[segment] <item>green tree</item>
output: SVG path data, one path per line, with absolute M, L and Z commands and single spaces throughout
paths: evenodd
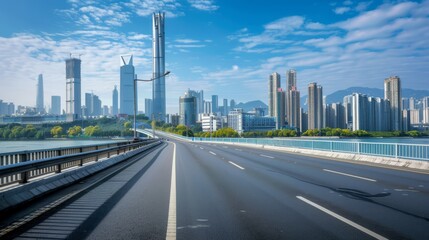
M 60 126 L 54 126 L 50 131 L 52 136 L 55 138 L 57 138 L 61 136 L 63 132 L 63 128 Z
M 126 121 L 123 126 L 125 127 L 123 128 L 130 129 L 132 127 L 132 123 L 130 121 Z
M 68 136 L 73 137 L 79 136 L 81 134 L 82 130 L 80 126 L 75 125 L 75 126 L 69 128 L 67 132 Z

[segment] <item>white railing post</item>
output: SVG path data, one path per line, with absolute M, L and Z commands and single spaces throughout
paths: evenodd
M 398 145 L 399 144 L 395 143 L 395 158 L 398 158 Z

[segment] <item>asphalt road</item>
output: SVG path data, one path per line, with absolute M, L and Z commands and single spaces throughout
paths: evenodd
M 229 145 L 170 141 L 166 147 L 150 154 L 57 213 L 31 229 L 20 237 L 30 237 L 30 233 L 38 229 L 40 234 L 49 227 L 58 227 L 53 220 L 62 220 L 69 231 L 65 237 L 97 239 L 282 239 L 429 239 L 429 175 L 371 166 L 354 164 L 280 152 Z

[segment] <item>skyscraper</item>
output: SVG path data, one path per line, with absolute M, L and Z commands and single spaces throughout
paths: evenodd
M 114 89 L 112 95 L 112 115 L 115 116 L 119 113 L 118 100 L 118 92 L 117 87 L 115 84 Z
M 61 97 L 59 96 L 51 96 L 51 114 L 56 115 L 61 115 Z
M 300 93 L 296 88 L 295 86 L 292 86 L 292 89 L 288 91 L 286 103 L 288 106 L 285 108 L 289 111 L 286 113 L 287 117 L 289 126 L 293 127 L 294 128 L 299 128 L 300 122 Z
M 228 101 L 227 99 L 223 99 L 223 116 L 228 116 L 228 110 L 229 112 L 228 105 Z
M 188 127 L 195 125 L 196 121 L 196 98 L 187 93 L 186 92 L 184 97 L 180 97 L 179 101 L 179 105 L 180 123 Z
M 218 95 L 212 95 L 212 113 L 217 113 L 218 111 Z
M 145 115 L 151 119 L 152 117 L 152 112 L 153 114 L 152 107 L 152 103 L 153 105 L 152 99 L 147 99 L 146 97 L 145 102 Z
M 43 80 L 43 75 L 41 74 L 39 74 L 38 79 L 37 90 L 36 107 L 36 112 L 40 114 L 44 114 L 45 113 L 44 106 L 44 97 Z
M 276 103 L 274 104 L 276 108 L 275 114 L 276 129 L 282 129 L 285 125 L 285 92 L 280 88 L 278 88 L 276 94 L 276 99 L 275 97 Z
M 165 83 L 165 77 L 159 77 L 165 73 L 165 36 L 164 27 L 165 13 L 154 13 L 153 16 L 153 78 L 157 78 L 157 79 L 153 81 L 153 111 L 155 119 L 162 121 L 165 121 L 166 109 Z
M 289 108 L 292 106 L 288 101 L 290 101 L 291 97 L 288 95 L 292 94 L 289 92 L 293 89 L 295 89 L 296 92 L 297 90 L 297 84 L 296 86 L 297 78 L 297 74 L 295 70 L 293 69 L 291 69 L 286 72 L 287 79 L 286 80 L 286 88 L 285 93 L 286 91 L 285 115 L 288 121 L 289 125 L 291 125 L 291 121 L 290 114 L 292 114 L 292 109 Z M 295 112 L 297 117 L 299 114 L 299 106 L 298 109 L 294 109 Z M 294 127 L 297 127 L 299 125 L 294 125 Z
M 322 128 L 323 118 L 323 102 L 322 98 L 323 98 L 322 86 L 318 86 L 317 83 L 310 83 L 308 86 L 308 129 L 320 129 Z
M 79 119 L 81 116 L 81 60 L 76 58 L 71 58 L 66 60 L 66 112 L 68 120 L 72 120 Z
M 391 130 L 397 131 L 401 131 L 402 129 L 402 118 L 401 95 L 401 89 L 400 78 L 396 76 L 391 76 L 393 77 L 386 78 L 384 81 L 384 98 L 390 101 L 390 112 Z
M 135 70 L 133 64 L 133 55 L 129 55 L 125 56 L 121 56 L 120 79 L 120 108 L 119 113 L 123 114 L 134 115 L 134 86 Z
M 292 87 L 296 87 L 297 85 L 297 75 L 296 70 L 292 69 L 291 69 L 289 70 L 288 70 L 286 74 L 287 74 L 286 87 L 287 91 L 292 90 Z
M 278 115 L 276 113 L 277 111 L 277 105 L 276 107 L 277 99 L 277 91 L 280 87 L 280 74 L 279 74 L 275 72 L 269 76 L 268 93 L 268 97 L 269 107 L 268 105 L 269 116 L 270 116 L 274 117 Z

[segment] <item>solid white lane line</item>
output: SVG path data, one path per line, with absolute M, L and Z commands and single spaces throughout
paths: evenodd
M 335 171 L 327 169 L 323 169 L 323 171 L 329 172 L 342 175 L 356 178 L 369 181 L 376 182 L 377 180 L 372 179 L 364 177 L 353 175 L 345 173 Z
M 242 170 L 246 169 L 237 164 L 231 161 L 229 161 L 229 163 Z
M 166 239 L 169 240 L 176 240 L 176 231 L 177 227 L 176 218 L 176 144 L 174 143 L 173 142 L 174 148 L 172 166 L 171 178 L 170 197 L 168 216 L 168 222 L 167 226 Z
M 216 155 L 217 154 L 211 151 L 208 152 L 212 154 L 212 155 Z
M 273 159 L 274 157 L 266 155 L 260 154 L 260 156 Z
M 314 207 L 343 222 L 367 234 L 377 239 L 387 240 L 388 239 L 384 237 L 360 225 L 352 221 L 333 212 L 309 200 L 301 196 L 296 196 L 297 198 Z

